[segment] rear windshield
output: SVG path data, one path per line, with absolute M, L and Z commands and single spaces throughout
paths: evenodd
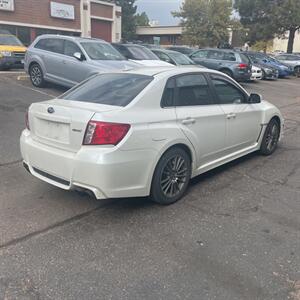
M 127 106 L 153 79 L 153 77 L 144 75 L 134 74 L 102 74 L 94 76 L 81 84 L 59 97 L 62 99 L 76 101 L 86 102 L 109 105 L 118 106 Z
M 157 56 L 150 50 L 148 48 L 136 46 L 129 46 L 128 49 L 132 55 L 134 60 L 159 60 Z

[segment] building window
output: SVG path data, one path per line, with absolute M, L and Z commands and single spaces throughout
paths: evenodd
M 31 42 L 30 37 L 30 28 L 28 27 L 15 26 L 7 25 L 0 25 L 0 31 L 2 30 L 6 32 L 6 31 L 13 35 L 14 35 L 26 46 L 28 46 L 30 43 Z

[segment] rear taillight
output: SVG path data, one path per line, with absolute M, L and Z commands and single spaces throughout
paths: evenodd
M 30 130 L 29 119 L 29 117 L 28 110 L 25 115 L 25 124 L 27 129 Z
M 238 65 L 239 70 L 240 69 L 244 69 L 248 68 L 248 65 L 243 63 L 242 63 Z
M 83 141 L 83 145 L 116 145 L 123 139 L 130 129 L 130 125 L 128 124 L 112 123 L 96 121 L 90 121 L 88 124 Z

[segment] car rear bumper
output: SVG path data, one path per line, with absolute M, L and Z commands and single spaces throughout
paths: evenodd
M 236 71 L 234 74 L 234 79 L 238 81 L 249 81 L 251 79 L 252 73 L 250 72 L 248 73 L 247 71 L 247 73 L 239 71 Z
M 157 159 L 157 152 L 154 150 L 145 150 L 123 151 L 114 147 L 84 146 L 76 153 L 70 152 L 45 145 L 33 140 L 28 130 L 24 130 L 21 136 L 20 144 L 24 165 L 29 172 L 36 177 L 46 182 L 63 189 L 68 190 L 78 189 L 91 191 L 97 199 L 148 196 L 150 191 L 151 179 L 154 167 L 152 163 Z

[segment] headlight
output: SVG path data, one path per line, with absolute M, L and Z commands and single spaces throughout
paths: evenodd
M 12 56 L 12 52 L 8 51 L 0 51 L 0 56 L 8 57 Z

